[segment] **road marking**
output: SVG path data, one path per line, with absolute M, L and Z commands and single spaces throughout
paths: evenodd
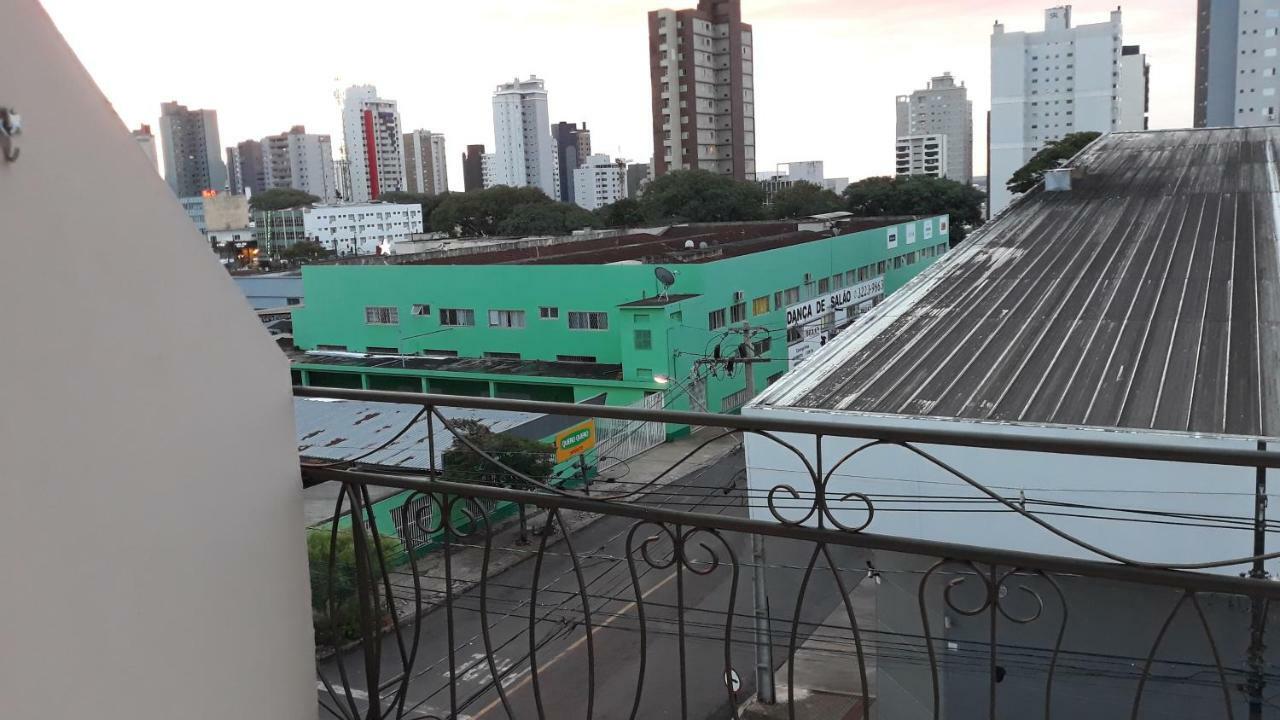
M 587 636 L 584 635 L 567 648 L 548 661 L 539 666 L 538 670 L 541 674 L 557 663 L 567 655 L 577 650 L 586 642 Z M 597 631 L 607 627 L 631 610 L 636 607 L 637 601 L 632 601 L 618 612 L 612 615 L 604 622 L 592 628 L 591 636 L 593 637 Z M 676 578 L 676 573 L 674 572 L 642 594 L 640 599 L 644 600 Z M 497 697 L 473 716 L 473 720 L 478 720 L 501 704 L 501 697 Z M 514 694 L 522 689 L 532 681 L 533 676 L 531 674 L 510 690 L 510 694 Z
M 369 696 L 366 692 L 353 688 L 350 692 L 350 697 L 357 700 L 365 701 L 369 701 Z M 347 695 L 347 691 L 339 685 L 333 685 L 334 694 L 340 697 Z M 316 685 L 317 689 L 323 692 L 327 695 L 328 691 L 323 681 L 317 681 Z

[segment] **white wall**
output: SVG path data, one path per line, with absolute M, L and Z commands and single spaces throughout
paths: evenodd
M 1028 499 L 1101 506 L 1252 518 L 1255 471 L 1185 464 L 922 445 L 922 449 L 1006 497 L 1017 499 L 1022 491 Z M 867 532 L 1096 560 L 1103 558 L 1057 537 L 1012 511 L 984 514 L 928 512 L 944 509 L 996 508 L 991 504 L 921 502 L 925 495 L 977 499 L 985 496 L 953 475 L 900 447 L 880 447 L 869 450 L 840 468 L 827 490 L 830 499 L 855 491 L 875 496 L 877 512 Z M 1041 516 L 1048 522 L 1103 549 L 1141 561 L 1187 563 L 1249 556 L 1252 552 L 1251 530 L 1224 530 L 1099 519 L 1109 517 L 1153 519 L 1147 516 L 1089 509 L 1032 507 L 1039 513 L 1055 512 L 1089 517 Z M 836 421 L 849 426 L 870 423 L 937 429 L 977 429 L 1010 434 L 1158 442 L 1179 448 L 1193 445 L 1255 449 L 1256 443 L 1246 440 L 1196 440 L 1183 436 L 1068 429 L 1050 429 L 923 419 L 877 418 L 848 413 L 750 407 L 743 414 L 762 417 Z M 797 456 L 767 439 L 748 434 L 746 444 L 749 488 L 759 497 L 785 482 L 807 493 L 803 507 L 812 505 L 812 483 Z M 865 441 L 827 438 L 822 450 L 827 469 Z M 862 525 L 867 515 L 861 503 L 834 501 L 838 521 L 849 526 Z M 780 437 L 801 449 L 816 464 L 813 438 L 782 433 Z M 805 513 L 784 494 L 777 497 L 785 517 L 797 519 Z M 752 508 L 753 518 L 774 520 L 765 508 Z M 1237 574 L 1240 566 L 1214 572 Z M 1272 561 L 1267 569 L 1275 574 L 1280 564 Z M 883 496 L 907 496 L 891 501 Z
M 2 98 L 26 117 L 18 162 L 0 161 L 0 219 L 7 255 L 0 267 L 0 304 L 9 309 L 39 307 L 40 312 L 0 312 L 0 333 L 6 349 L 0 383 L 0 717 L 125 719 L 222 718 L 314 720 L 317 711 L 305 536 L 287 363 L 93 82 L 35 0 L 10 0 L 0 22 L 0 67 L 7 67 Z M 66 251 L 49 263 L 49 242 Z M 77 197 L 76 203 L 50 203 L 61 196 Z M 251 373 L 226 372 L 235 367 L 254 367 Z
M 303 218 L 304 232 L 310 238 L 341 255 L 356 254 L 364 255 L 375 254 L 379 245 L 407 240 L 410 235 L 423 232 L 422 206 L 407 204 L 374 203 L 368 204 L 318 206 L 304 210 Z

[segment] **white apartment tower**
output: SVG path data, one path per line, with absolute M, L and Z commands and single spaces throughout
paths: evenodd
M 491 166 L 489 186 L 503 185 L 513 187 L 538 187 L 551 198 L 560 198 L 557 150 L 551 131 L 548 108 L 548 95 L 543 81 L 532 75 L 528 80 L 522 81 L 518 79 L 498 86 L 493 95 L 495 150 Z
M 628 196 L 627 166 L 625 162 L 614 162 L 607 154 L 593 154 L 584 161 L 583 166 L 573 171 L 574 191 L 574 203 L 587 210 L 595 210 L 623 199 Z
M 430 195 L 437 195 L 448 191 L 447 162 L 445 135 L 419 129 L 404 135 L 404 145 L 406 152 L 406 187 L 408 192 Z
M 1043 32 L 1006 32 L 1004 26 L 996 22 L 991 39 L 992 96 L 989 157 L 990 213 L 994 217 L 1014 199 L 1005 187 L 1009 178 L 1043 147 L 1071 133 L 1092 131 L 1104 133 L 1126 129 L 1125 117 L 1137 117 L 1135 112 L 1122 114 L 1122 109 L 1140 103 L 1145 117 L 1146 98 L 1121 97 L 1123 92 L 1138 93 L 1137 88 L 1119 82 L 1124 47 L 1120 9 L 1113 11 L 1106 22 L 1076 26 L 1072 25 L 1072 9 L 1070 5 L 1046 9 Z
M 1277 71 L 1280 51 L 1280 0 L 1198 0 L 1198 19 L 1194 125 L 1198 127 L 1247 127 L 1280 123 L 1280 75 Z
M 292 188 L 309 193 L 328 203 L 338 198 L 330 135 L 307 134 L 304 126 L 295 126 L 286 133 L 266 137 L 261 141 L 266 188 Z
M 371 85 L 358 85 L 346 89 L 343 110 L 343 127 L 346 158 L 350 183 L 348 200 L 355 202 L 368 202 L 376 199 L 384 192 L 405 190 L 405 165 L 403 140 L 400 116 L 396 101 L 378 98 L 376 87 Z
M 949 72 L 931 79 L 927 87 L 897 98 L 897 141 L 895 147 L 896 171 L 898 175 L 919 174 L 945 178 L 967 184 L 973 180 L 973 113 L 965 85 L 957 83 Z

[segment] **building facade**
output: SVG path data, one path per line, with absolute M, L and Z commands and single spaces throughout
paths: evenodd
M 131 131 L 131 135 L 137 142 L 139 147 L 155 169 L 159 172 L 159 162 L 157 153 L 155 137 L 149 125 L 143 124 L 136 130 Z
M 267 189 L 266 172 L 264 162 L 262 143 L 257 140 L 246 140 L 226 149 L 229 191 L 233 194 L 259 193 Z
M 598 154 L 587 157 L 581 167 L 574 170 L 572 174 L 574 187 L 573 200 L 577 205 L 587 210 L 594 210 L 616 202 L 628 196 L 627 183 L 627 167 L 625 162 L 615 162 L 607 154 Z
M 331 140 L 328 135 L 306 133 L 304 126 L 295 126 L 287 132 L 263 138 L 261 145 L 265 189 L 290 188 L 302 191 L 318 197 L 323 201 L 333 201 L 338 197 L 334 169 Z
M 1142 52 L 1139 46 L 1126 45 L 1122 49 L 1118 83 L 1120 110 L 1116 131 L 1129 132 L 1137 132 L 1149 129 L 1150 81 L 1150 67 L 1146 54 Z
M 202 196 L 202 213 L 206 230 L 217 230 L 222 231 L 236 229 L 242 229 L 248 227 L 250 217 L 248 199 L 243 195 L 236 195 L 228 193 L 211 193 Z
M 343 109 L 343 124 L 345 157 L 349 181 L 346 200 L 364 203 L 375 200 L 384 192 L 405 190 L 405 156 L 401 121 L 397 101 L 379 98 L 374 85 L 359 85 L 348 88 L 345 93 Z
M 1280 51 L 1280 0 L 1198 0 L 1194 127 L 1243 127 L 1275 124 L 1280 121 L 1279 109 L 1280 77 L 1277 73 L 1277 55 Z
M 973 178 L 973 109 L 963 82 L 958 85 L 949 72 L 931 79 L 927 87 L 897 98 L 896 108 L 897 116 L 896 171 L 898 175 L 921 174 L 944 178 L 971 185 Z M 939 154 L 932 158 L 925 158 L 924 144 L 932 145 Z M 904 145 L 907 153 L 904 158 Z
M 486 185 L 484 178 L 484 164 L 483 159 L 486 149 L 484 145 L 468 145 L 466 152 L 463 156 L 464 191 L 468 192 L 475 190 L 483 189 Z
M 1106 22 L 1073 26 L 1071 6 L 1046 9 L 1043 32 L 1007 32 L 1002 24 L 996 23 L 991 37 L 992 99 L 989 152 L 989 212 L 994 217 L 1014 199 L 1005 184 L 1037 151 L 1069 134 L 1090 131 L 1104 133 L 1125 129 L 1121 109 L 1141 102 L 1145 117 L 1145 87 L 1140 98 L 1122 98 L 1122 91 L 1138 92 L 1139 88 L 1122 85 L 1119 80 L 1123 48 L 1123 30 L 1120 10 L 1114 10 Z
M 522 81 L 518 79 L 498 86 L 493 95 L 493 109 L 495 144 L 490 180 L 485 186 L 537 187 L 553 199 L 560 198 L 560 180 L 556 147 L 551 132 L 548 109 L 548 97 L 544 81 L 535 77 Z
M 582 167 L 591 155 L 591 135 L 584 122 L 580 128 L 574 123 L 561 122 L 554 125 L 552 130 L 556 146 L 560 187 L 560 194 L 558 198 L 561 202 L 572 203 L 575 198 L 575 170 Z
M 742 374 L 712 376 L 703 364 L 718 341 L 726 352 L 737 352 L 742 336 L 729 330 L 748 324 L 760 330 L 748 338 L 757 356 L 769 358 L 755 367 L 758 389 L 773 381 L 889 293 L 897 290 L 946 251 L 948 239 L 946 217 L 851 220 L 850 224 L 756 223 L 693 226 L 599 241 L 581 240 L 517 251 L 504 250 L 402 265 L 313 265 L 303 269 L 306 303 L 294 315 L 295 343 L 309 354 L 295 362 L 296 380 L 308 384 L 579 401 L 606 393 L 609 404 L 631 404 L 654 392 L 667 392 L 667 406 L 731 412 L 746 402 L 746 380 Z M 657 266 L 674 270 L 677 281 L 665 289 L 654 280 Z M 402 355 L 398 363 L 382 357 L 366 361 L 351 354 Z
M 756 164 L 753 34 L 751 25 L 742 21 L 740 0 L 700 0 L 697 9 L 651 11 L 648 18 L 655 177 L 672 170 L 701 169 L 742 180 L 755 180 Z
M 309 240 L 304 222 L 304 208 L 289 208 L 273 210 L 253 210 L 253 236 L 261 257 L 278 257 L 281 251 L 297 243 Z
M 302 221 L 304 233 L 308 240 L 319 243 L 339 256 L 387 253 L 393 243 L 409 239 L 410 235 L 423 232 L 422 206 L 415 204 L 367 203 L 362 204 L 318 205 L 302 209 Z
M 198 197 L 206 190 L 221 192 L 227 188 L 227 171 L 222 159 L 216 111 L 202 109 L 192 110 L 176 102 L 166 102 L 161 105 L 161 117 L 159 123 L 165 163 L 165 177 L 174 193 L 181 198 Z
M 838 194 L 842 193 L 849 184 L 848 177 L 826 178 L 825 173 L 825 162 L 819 161 L 800 161 L 777 164 L 775 171 L 757 172 L 757 183 L 765 193 L 766 204 L 772 204 L 775 195 L 780 191 L 791 187 L 798 182 L 805 182 L 819 186 Z
M 435 195 L 448 192 L 447 157 L 445 138 L 442 134 L 419 129 L 405 134 L 403 139 L 406 155 L 406 188 L 408 192 Z
M 645 163 L 629 163 L 627 167 L 626 177 L 627 181 L 627 197 L 633 199 L 638 198 L 644 187 L 653 177 L 651 164 Z

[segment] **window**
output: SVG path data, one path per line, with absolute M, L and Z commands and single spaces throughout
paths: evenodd
M 747 317 L 747 306 L 745 302 L 732 305 L 730 309 L 730 321 L 736 323 L 745 321 Z
M 771 349 L 772 343 L 772 337 L 767 337 L 764 339 L 753 343 L 753 353 L 754 357 L 765 357 Z
M 774 293 L 774 307 L 780 309 L 784 306 L 784 297 L 782 291 L 778 291 Z
M 489 310 L 489 327 L 494 328 L 500 328 L 521 329 L 525 327 L 525 312 L 522 310 Z
M 652 350 L 652 331 L 645 329 L 636 329 L 634 332 L 634 346 L 636 350 Z
M 768 313 L 770 310 L 770 304 L 768 296 L 763 296 L 753 300 L 752 307 L 752 312 L 753 316 L 757 316 Z
M 470 309 L 459 309 L 441 308 L 439 311 L 440 324 L 443 326 L 460 327 L 467 326 L 474 326 L 475 322 L 474 317 L 474 310 Z
M 429 304 L 412 304 L 412 315 L 420 317 L 430 316 L 431 312 L 431 308 Z
M 792 287 L 784 291 L 784 304 L 788 306 L 796 304 L 800 301 L 800 287 Z
M 568 315 L 569 328 L 576 330 L 608 330 L 608 313 L 600 312 L 570 311 Z
M 557 361 L 561 362 L 580 363 L 596 363 L 598 359 L 594 356 L 566 355 L 557 355 Z
M 286 298 L 286 302 L 287 306 L 296 306 L 302 304 L 302 299 L 297 297 L 290 297 Z
M 522 356 L 518 353 L 500 352 L 484 352 L 484 358 L 489 359 L 512 360 L 520 360 Z
M 342 345 L 327 345 L 321 344 L 316 346 L 316 351 L 339 352 L 347 352 L 349 347 Z
M 708 315 L 708 330 L 716 330 L 725 326 L 726 324 L 726 311 L 722 309 L 711 311 Z
M 398 309 L 394 307 L 381 307 L 371 306 L 366 308 L 366 324 L 373 325 L 398 325 Z
M 458 357 L 459 353 L 455 350 L 422 349 L 419 354 L 425 357 L 448 358 Z
M 825 277 L 818 280 L 817 290 L 818 294 L 826 294 L 830 292 L 830 279 Z
M 885 274 L 887 270 L 887 261 L 879 261 L 876 266 L 876 273 L 881 276 Z

